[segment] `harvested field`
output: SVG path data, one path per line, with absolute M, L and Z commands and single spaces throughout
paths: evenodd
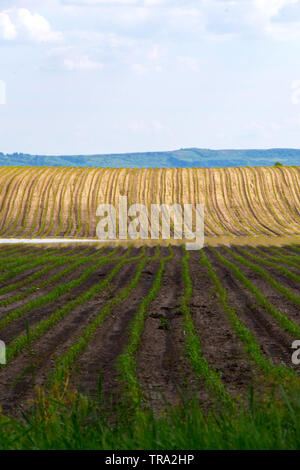
M 268 168 L 264 167 L 247 168 L 187 169 L 148 169 L 68 168 L 47 168 L 1 167 L 0 172 L 0 237 L 37 238 L 65 237 L 70 238 L 95 238 L 97 221 L 96 212 L 98 205 L 105 203 L 114 204 L 118 211 L 119 196 L 127 195 L 129 204 L 138 203 L 144 204 L 150 209 L 150 204 L 197 203 L 205 204 L 205 235 L 209 238 L 228 238 L 237 237 L 242 239 L 253 237 L 296 237 L 300 235 L 300 202 L 299 167 Z
M 124 395 L 133 406 L 139 406 L 141 397 L 158 412 L 165 407 L 163 398 L 174 404 L 181 403 L 182 394 L 196 396 L 203 409 L 207 410 L 214 403 L 229 405 L 241 397 L 245 398 L 252 384 L 262 392 L 274 382 L 287 383 L 298 378 L 297 367 L 291 363 L 292 342 L 300 337 L 300 263 L 300 245 L 258 249 L 253 247 L 217 248 L 209 247 L 197 252 L 186 252 L 183 247 L 115 247 L 77 246 L 61 248 L 35 247 L 29 245 L 16 247 L 6 246 L 0 247 L 0 337 L 6 344 L 7 364 L 0 366 L 0 404 L 4 413 L 19 415 L 19 405 L 26 408 L 35 395 L 35 387 L 44 387 L 48 392 L 68 380 L 68 386 L 94 398 L 97 398 L 100 370 L 105 401 L 119 402 Z

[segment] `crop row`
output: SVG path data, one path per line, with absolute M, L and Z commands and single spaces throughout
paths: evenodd
M 234 407 L 235 403 L 221 374 L 207 359 L 201 340 L 202 332 L 197 326 L 190 306 L 195 303 L 193 286 L 201 282 L 201 277 L 192 279 L 190 268 L 191 258 L 196 256 L 215 292 L 217 301 L 225 313 L 232 330 L 241 343 L 252 368 L 277 383 L 282 380 L 297 380 L 297 374 L 289 363 L 275 363 L 262 347 L 257 330 L 253 330 L 245 321 L 241 310 L 234 305 L 228 287 L 224 286 L 220 273 L 226 276 L 230 273 L 259 307 L 258 314 L 262 314 L 273 321 L 292 338 L 299 338 L 300 329 L 299 321 L 279 305 L 271 303 L 266 293 L 261 290 L 260 282 L 266 283 L 272 291 L 297 307 L 300 298 L 283 284 L 285 279 L 299 285 L 299 277 L 294 266 L 289 268 L 270 261 L 267 256 L 272 250 L 256 250 L 248 248 L 230 249 L 205 249 L 195 253 L 170 246 L 167 254 L 163 256 L 158 246 L 153 254 L 148 254 L 145 247 L 132 254 L 132 246 L 120 253 L 117 248 L 109 251 L 86 248 L 80 251 L 56 256 L 52 253 L 45 256 L 45 250 L 37 251 L 36 256 L 41 268 L 24 279 L 13 281 L 0 289 L 0 295 L 14 294 L 10 297 L 0 300 L 0 308 L 8 304 L 12 305 L 28 297 L 28 301 L 21 306 L 0 315 L 0 329 L 4 333 L 18 324 L 23 330 L 12 337 L 7 347 L 7 365 L 0 370 L 10 367 L 14 361 L 22 361 L 22 353 L 29 348 L 34 348 L 44 335 L 70 320 L 81 308 L 84 312 L 84 322 L 61 355 L 56 356 L 48 370 L 47 387 L 51 389 L 65 383 L 70 374 L 76 374 L 76 365 L 98 332 L 117 308 L 122 312 L 122 307 L 139 285 L 148 263 L 157 266 L 150 284 L 145 283 L 146 293 L 139 299 L 126 329 L 126 342 L 116 361 L 117 373 L 124 395 L 137 413 L 144 404 L 144 390 L 137 373 L 137 362 L 142 346 L 142 337 L 152 304 L 161 292 L 162 284 L 165 280 L 167 263 L 176 263 L 176 273 L 182 280 L 182 290 L 179 294 L 183 343 L 182 353 L 186 358 L 194 375 L 214 399 L 227 406 Z M 133 266 L 125 281 L 116 282 L 117 277 L 126 265 Z M 100 292 L 113 292 L 112 296 L 105 297 L 93 306 L 92 301 L 99 298 Z M 32 266 L 30 255 L 25 255 L 26 266 Z M 281 283 L 272 274 L 273 270 L 280 275 Z M 5 254 L 0 252 L 0 263 L 4 261 Z M 28 323 L 25 332 L 20 321 Z M 28 286 L 23 292 L 18 292 L 19 287 Z M 94 276 L 104 269 L 100 277 Z M 47 305 L 46 315 L 41 314 Z M 11 273 L 17 268 L 13 264 Z M 87 313 L 91 305 L 92 314 Z M 287 251 L 278 249 L 279 254 Z M 30 283 L 38 281 L 35 287 Z M 41 312 L 36 318 L 34 312 Z
M 95 238 L 97 221 L 96 210 L 101 203 L 111 203 L 118 209 L 118 200 L 121 195 L 128 197 L 129 204 L 138 203 L 144 204 L 149 208 L 152 203 L 182 204 L 187 203 L 198 203 L 205 204 L 206 212 L 206 235 L 217 236 L 237 235 L 242 236 L 276 235 L 289 236 L 300 235 L 300 229 L 298 168 L 289 167 L 279 168 L 228 168 L 216 169 L 194 168 L 170 169 L 122 169 L 42 168 L 2 168 L 0 174 L 0 236 L 13 237 L 29 236 L 34 237 L 51 237 L 55 236 Z

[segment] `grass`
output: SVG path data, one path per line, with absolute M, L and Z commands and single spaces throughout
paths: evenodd
M 195 399 L 187 400 L 178 408 L 169 407 L 163 415 L 155 416 L 151 410 L 140 411 L 138 424 L 131 420 L 127 408 L 120 405 L 118 409 L 113 411 L 116 420 L 111 421 L 111 410 L 104 410 L 100 399 L 95 401 L 68 391 L 58 394 L 54 392 L 48 397 L 39 391 L 35 406 L 20 420 L 0 416 L 0 449 L 68 450 L 72 449 L 81 450 L 95 449 L 114 450 L 134 450 L 138 449 L 155 450 L 199 449 L 208 450 L 250 450 L 254 449 L 265 450 L 300 450 L 300 397 L 296 391 L 288 393 L 281 389 L 279 398 L 271 397 L 263 403 L 259 402 L 253 392 L 249 392 L 247 407 L 238 409 L 233 413 L 229 411 L 204 413 Z

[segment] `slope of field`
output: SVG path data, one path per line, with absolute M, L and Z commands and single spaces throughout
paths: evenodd
M 137 409 L 144 400 L 158 410 L 164 407 L 162 396 L 170 403 L 180 402 L 182 389 L 186 394 L 195 393 L 204 410 L 215 402 L 230 407 L 238 396 L 245 397 L 251 385 L 256 384 L 259 390 L 273 382 L 286 383 L 297 378 L 297 366 L 292 365 L 292 342 L 300 337 L 299 296 L 300 271 L 299 267 L 300 245 L 281 248 L 254 249 L 250 248 L 218 249 L 210 248 L 190 253 L 180 247 L 132 248 L 100 249 L 94 246 L 59 249 L 35 247 L 0 247 L 0 336 L 6 345 L 7 364 L 0 366 L 0 404 L 4 412 L 16 414 L 17 406 L 34 397 L 34 388 L 46 386 L 47 392 L 68 380 L 70 386 L 93 397 L 97 397 L 101 369 L 102 389 L 105 398 L 112 396 L 117 400 L 124 394 L 129 403 Z
M 102 168 L 67 168 L 2 167 L 0 171 L 0 238 L 37 238 L 57 237 L 76 238 L 95 238 L 97 221 L 96 212 L 98 205 L 104 203 L 113 203 L 118 210 L 119 195 L 127 195 L 129 204 L 138 203 L 145 204 L 149 210 L 152 203 L 201 203 L 205 205 L 205 236 L 210 237 L 224 237 L 228 236 L 245 237 L 255 236 L 284 237 L 300 235 L 300 167 L 270 168 L 266 167 L 244 168 L 218 168 L 212 169 L 196 168 L 140 169 L 120 168 L 116 169 Z

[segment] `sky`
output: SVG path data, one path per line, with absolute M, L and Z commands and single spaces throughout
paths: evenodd
M 300 0 L 0 0 L 0 153 L 21 152 L 35 154 L 90 154 L 158 151 L 193 147 L 219 149 L 224 148 L 300 148 Z

